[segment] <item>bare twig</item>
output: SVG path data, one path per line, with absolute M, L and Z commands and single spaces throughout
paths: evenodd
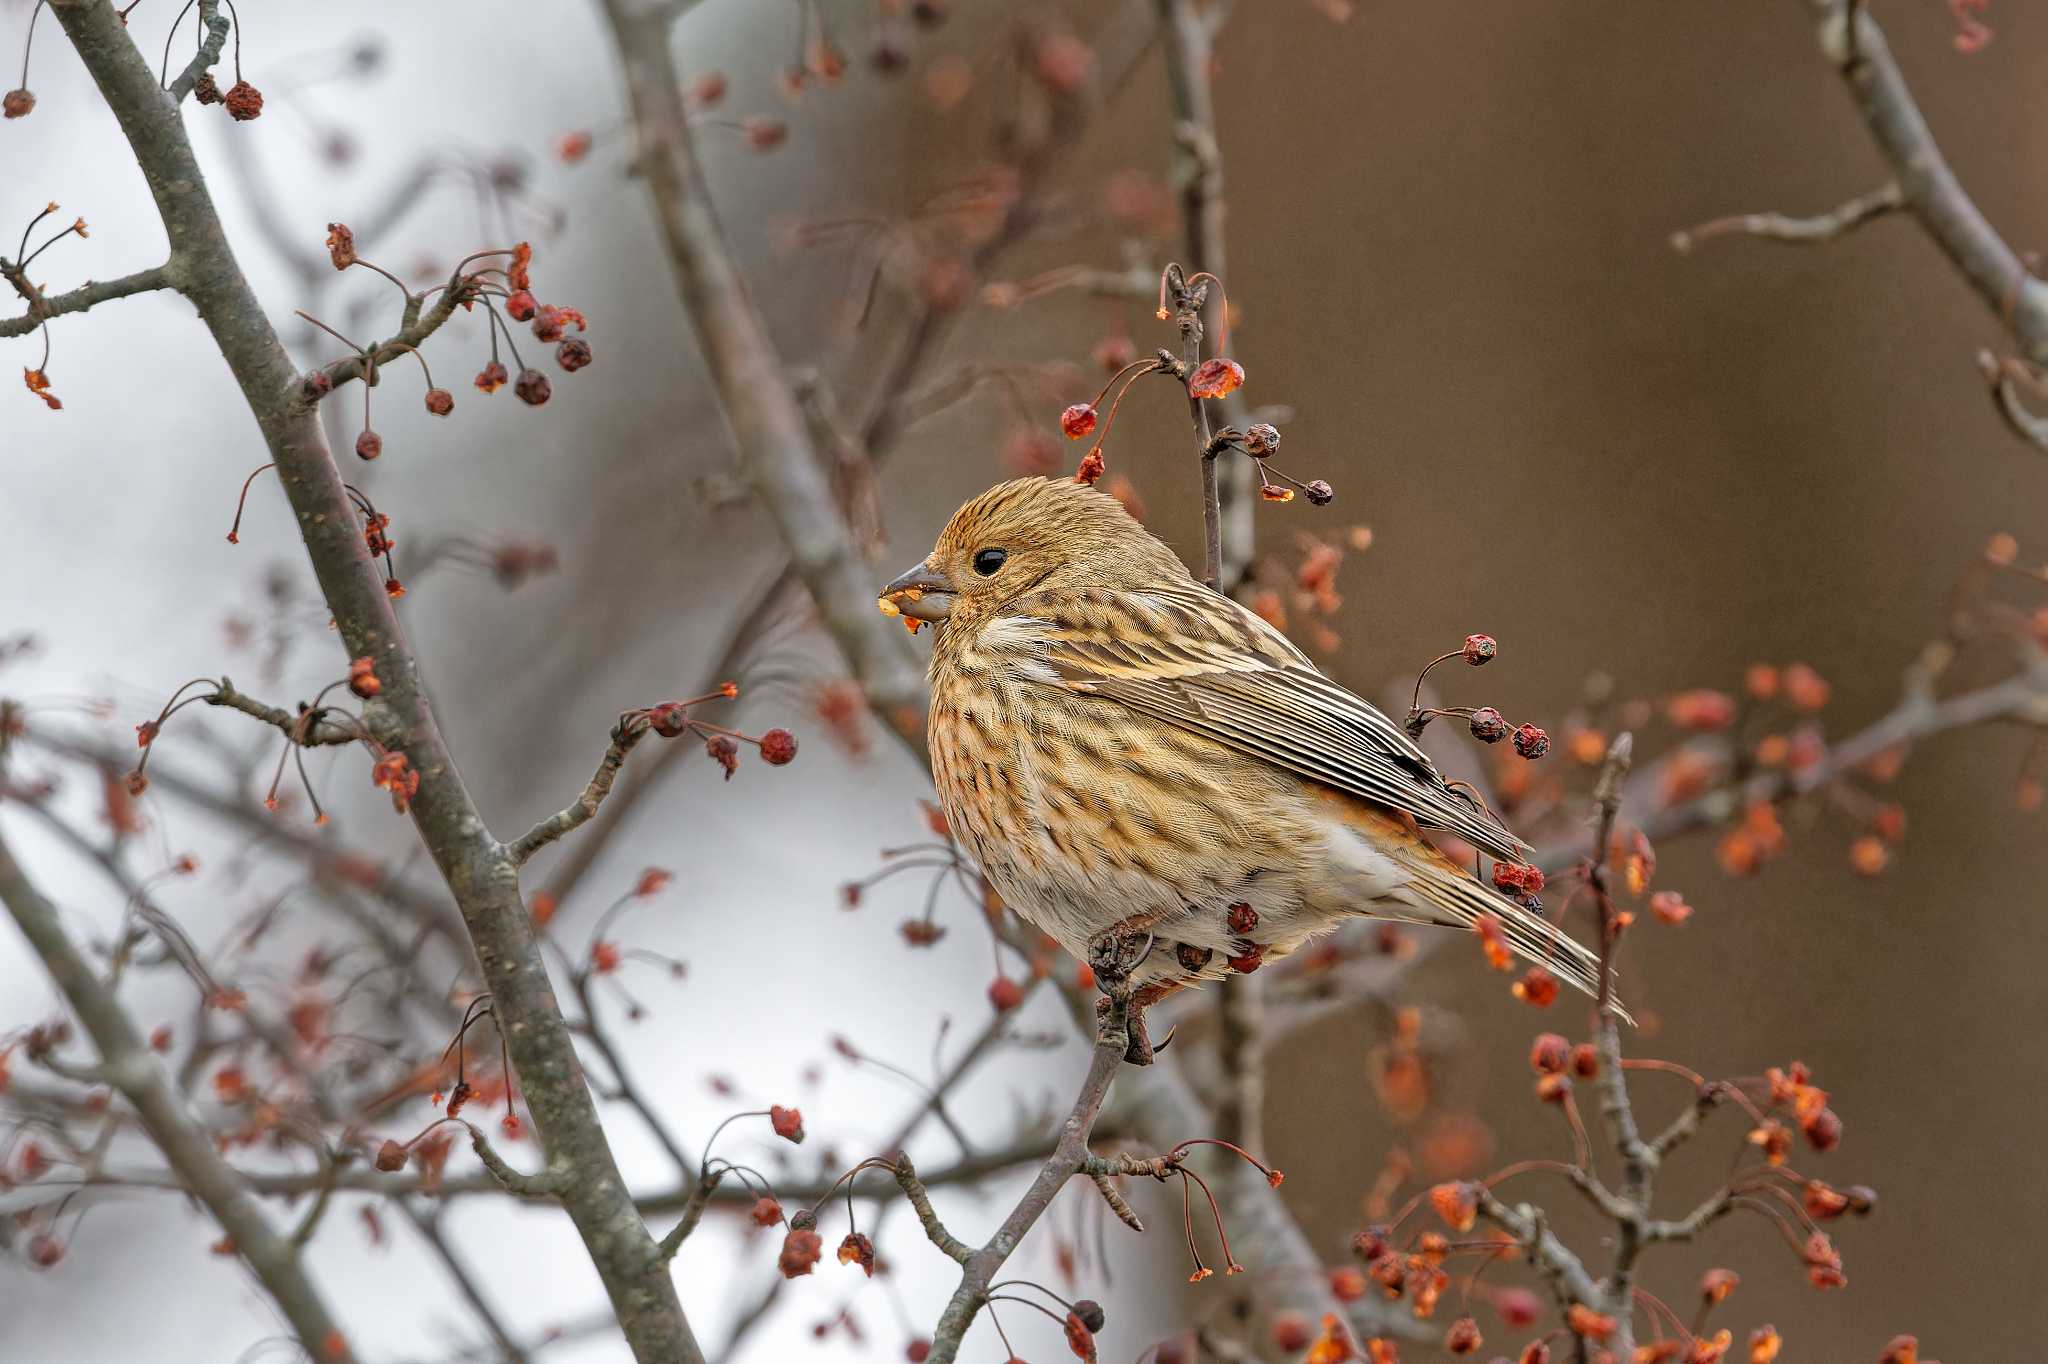
M 1734 215 L 1716 219 L 1673 233 L 1670 244 L 1681 253 L 1689 253 L 1699 244 L 1722 236 L 1745 235 L 1792 245 L 1816 245 L 1830 242 L 1871 221 L 1903 207 L 1905 200 L 1898 181 L 1889 182 L 1875 190 L 1850 200 L 1828 213 L 1807 217 L 1795 217 L 1773 212 Z
M 612 731 L 609 745 L 589 783 L 576 801 L 561 811 L 539 822 L 509 845 L 508 853 L 515 865 L 522 865 L 543 847 L 575 830 L 594 817 L 609 794 L 620 770 L 633 749 L 651 728 L 648 715 L 642 710 L 623 715 Z
M 11 263 L 0 261 L 0 275 L 15 283 L 18 292 L 26 290 L 30 307 L 24 315 L 0 321 L 0 339 L 22 336 L 34 331 L 46 320 L 87 310 L 102 302 L 177 287 L 169 264 L 161 265 L 110 281 L 88 283 L 68 292 L 53 296 L 45 294 L 17 273 Z

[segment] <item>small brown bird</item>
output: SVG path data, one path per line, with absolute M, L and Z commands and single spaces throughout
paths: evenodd
M 1446 830 L 1499 861 L 1521 862 L 1528 848 L 1469 796 L 1446 783 L 1430 760 L 1380 710 L 1333 682 L 1265 620 L 1196 581 L 1175 554 L 1110 497 L 1075 482 L 1032 478 L 1003 483 L 962 506 L 925 560 L 882 590 L 882 609 L 936 625 L 928 738 L 937 793 L 952 828 L 1010 907 L 1084 961 L 1120 943 L 1141 1006 L 1191 982 L 1254 969 L 1357 915 L 1472 929 L 1485 915 L 1498 921 L 1508 948 L 1593 994 L 1596 958 L 1544 918 L 1489 887 L 1426 840 L 1419 829 Z

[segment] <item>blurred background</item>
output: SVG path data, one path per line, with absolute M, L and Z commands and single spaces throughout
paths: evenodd
M 1232 344 L 1251 404 L 1288 408 L 1284 467 L 1336 485 L 1334 507 L 1260 507 L 1261 579 L 1283 589 L 1311 534 L 1347 548 L 1338 609 L 1313 621 L 1326 669 L 1372 697 L 1475 630 L 1498 636 L 1502 658 L 1451 697 L 1566 730 L 1595 673 L 1622 699 L 1739 685 L 1750 663 L 1806 661 L 1833 685 L 1824 729 L 1839 738 L 1883 715 L 1967 567 L 1995 531 L 2048 554 L 2048 463 L 1995 420 L 1970 360 L 1998 325 L 1911 222 L 1885 219 L 1822 249 L 1727 238 L 1680 256 L 1672 231 L 1728 212 L 1823 212 L 1886 176 L 1800 5 L 1357 5 L 1242 5 L 1218 42 L 1216 127 L 1227 189 Z M 394 518 L 410 629 L 466 776 L 494 827 L 520 829 L 579 790 L 619 710 L 702 690 L 783 562 L 771 523 L 747 498 L 637 180 L 611 45 L 594 6 L 361 4 L 335 17 L 253 12 L 241 59 L 269 102 L 256 124 L 186 110 L 242 259 L 281 327 L 302 306 L 361 340 L 390 330 L 389 285 L 331 272 L 319 247 L 330 220 L 354 223 L 363 255 L 404 274 L 528 236 L 542 296 L 585 311 L 597 360 L 534 410 L 467 386 L 488 345 L 476 321 L 453 323 L 426 352 L 458 411 L 430 421 L 402 369 L 374 392 L 384 458 L 347 472 Z M 995 307 L 981 288 L 1072 265 L 1153 270 L 1176 250 L 1169 107 L 1158 49 L 1107 6 L 960 7 L 937 28 L 880 27 L 871 8 L 709 0 L 676 27 L 684 79 L 723 71 L 730 87 L 697 136 L 723 217 L 786 359 L 829 377 L 850 425 L 865 421 L 921 303 L 948 301 L 923 382 L 973 374 L 971 392 L 896 433 L 878 474 L 877 582 L 914 560 L 962 499 L 1037 460 L 1072 466 L 1056 414 L 1095 391 L 1100 351 L 1172 343 L 1145 300 L 1066 289 Z M 1947 1361 L 2026 1357 L 2032 1232 L 2048 1209 L 2048 1178 L 2009 1154 L 2044 1119 L 2038 1029 L 2048 839 L 2014 794 L 2032 732 L 1984 728 L 1926 744 L 1885 794 L 1911 821 L 1882 876 L 1851 872 L 1857 817 L 1826 801 L 1786 813 L 1789 849 L 1753 879 L 1727 876 L 1708 833 L 1661 846 L 1658 879 L 1698 907 L 1690 923 L 1639 929 L 1624 960 L 1643 1053 L 1732 1076 L 1803 1058 L 1848 1124 L 1828 1177 L 1878 1186 L 1880 1214 L 1841 1231 L 1849 1291 L 1817 1294 L 1770 1229 L 1740 1218 L 1648 1261 L 1644 1282 L 1684 1310 L 1709 1264 L 1743 1267 L 1732 1323 L 1774 1322 L 1801 1358 L 1870 1359 L 1899 1330 Z M 801 1100 L 816 1142 L 858 1157 L 916 1098 L 833 1055 L 831 1036 L 918 1070 L 943 1025 L 982 1026 L 991 950 L 967 905 L 937 947 L 912 951 L 895 932 L 923 888 L 893 881 L 844 913 L 837 888 L 924 833 L 922 768 L 882 727 L 843 712 L 837 656 L 796 610 L 776 610 L 736 656 L 740 726 L 790 725 L 805 745 L 790 769 L 670 764 L 560 914 L 585 925 L 651 865 L 678 879 L 634 919 L 637 943 L 688 961 L 688 979 L 624 978 L 646 1015 L 619 1028 L 666 1117 L 698 1142 L 734 1107 Z M 319 603 L 276 486 L 257 480 L 236 546 L 222 538 L 262 443 L 184 303 L 145 296 L 55 323 L 48 371 L 65 410 L 0 397 L 0 633 L 37 640 L 0 678 L 39 725 L 119 741 L 187 677 L 222 673 L 283 704 L 335 674 Z M 1371 1084 L 1382 1011 L 1339 1012 L 1271 1057 L 1266 1150 L 1314 1246 L 1336 1264 L 1389 1157 L 1472 1115 L 1495 1163 L 1570 1149 L 1528 1090 L 1528 1036 L 1584 1028 L 1574 1004 L 1533 1016 L 1469 950 L 1438 951 L 1403 987 L 1416 1004 L 1457 1007 L 1424 1114 L 1392 1119 Z M 280 1327 L 235 1262 L 205 1255 L 211 1224 L 165 1193 L 100 1198 L 53 1271 L 0 1258 L 0 1359 L 228 1359 Z M 2048 52 L 2038 13 L 2000 4 L 1988 48 L 1959 54 L 1947 5 L 1918 0 L 1876 7 L 1933 128 L 1984 211 L 2021 250 L 2041 232 L 2031 164 Z M 37 263 L 53 289 L 156 262 L 162 236 L 112 120 L 46 16 L 30 73 L 38 110 L 5 130 L 0 229 L 56 199 L 93 228 Z M 1043 228 L 957 287 L 949 272 L 986 241 L 976 221 L 1020 31 L 1094 43 L 1085 118 L 1045 167 Z M 832 1265 L 780 1295 L 735 1359 L 894 1359 L 947 1293 L 951 1269 L 899 1218 L 888 1279 L 858 1286 Z M 312 1253 L 366 1359 L 443 1359 L 474 1338 L 448 1284 L 415 1245 L 337 1218 Z M 586 1321 L 602 1296 L 555 1216 L 473 1199 L 450 1212 L 450 1234 L 522 1335 Z M 202 942 L 290 880 L 235 831 L 153 795 L 147 841 L 200 857 L 200 875 L 162 894 Z M 1199 509 L 1182 404 L 1140 386 L 1105 451 L 1151 528 L 1198 560 Z M 1166 1228 L 1139 1241 L 1113 1226 L 1105 1358 L 1128 1359 L 1206 1306 Z M 719 1222 L 677 1261 L 684 1300 L 708 1346 L 733 1333 L 772 1278 L 773 1246 Z M 989 1144 L 1067 1101 L 1079 1048 L 1023 1046 L 971 1082 L 958 1114 Z M 0 807 L 0 827 L 80 924 L 110 930 L 121 899 L 38 820 Z M 347 837 L 403 866 L 411 838 L 346 756 L 312 768 Z M 190 712 L 160 762 L 263 786 L 270 759 L 258 735 Z M 52 1015 L 55 994 L 12 930 L 0 933 L 0 1029 Z M 446 538 L 550 548 L 559 567 L 516 583 L 421 553 Z M 1672 1177 L 1672 1209 L 1721 1176 L 1741 1128 L 1731 1117 Z M 851 63 L 837 83 L 782 79 L 821 17 Z M 100 818 L 98 784 L 73 767 L 56 801 L 83 826 Z M 626 1116 L 612 1126 L 628 1172 L 656 1169 L 660 1154 Z M 595 1333 L 546 1357 L 623 1360 L 624 1346 Z M 1056 1006 L 1037 998 L 1019 1028 L 1067 1037 Z M 307 363 L 344 352 L 302 327 L 286 331 Z M 1550 1199 L 1567 1234 L 1597 1236 L 1563 1193 Z M 994 1205 L 960 1195 L 947 1215 L 977 1229 Z M 333 414 L 347 450 L 359 419 L 355 388 Z M 0 27 L 18 42 L 29 6 L 8 0 Z M 901 42 L 900 73 L 870 64 L 880 42 Z M 1023 1354 L 1061 1350 L 1040 1321 Z M 966 1357 L 1000 1357 L 984 1324 Z M 411 210 L 363 236 L 387 200 Z M 1023 1257 L 1051 1274 L 1051 1235 Z M 749 118 L 787 124 L 772 150 Z M 141 10 L 146 49 L 168 18 Z

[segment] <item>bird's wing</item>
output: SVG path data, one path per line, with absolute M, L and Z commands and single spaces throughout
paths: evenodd
M 1387 715 L 1323 675 L 1304 654 L 1267 623 L 1236 603 L 1198 585 L 1173 585 L 1137 592 L 1091 589 L 1045 591 L 1024 597 L 1009 608 L 1017 625 L 1028 627 L 1050 680 L 1082 694 L 1114 700 L 1137 711 L 1416 820 L 1420 826 L 1449 831 L 1499 860 L 1523 862 L 1531 850 L 1468 794 L 1447 784 L 1431 761 Z

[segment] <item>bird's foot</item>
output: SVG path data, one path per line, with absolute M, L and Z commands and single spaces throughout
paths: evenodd
M 1180 988 L 1181 981 L 1154 983 L 1130 992 L 1104 993 L 1095 1001 L 1099 1035 L 1106 1035 L 1114 1025 L 1117 1010 L 1122 1010 L 1125 1036 L 1125 1061 L 1138 1066 L 1150 1065 L 1157 1054 L 1170 1046 L 1177 1029 L 1172 1029 L 1155 1044 L 1150 1037 L 1145 1013 L 1151 1004 Z
M 1122 921 L 1089 943 L 1089 964 L 1100 987 L 1109 995 L 1128 988 L 1130 976 L 1150 953 L 1156 941 L 1154 936 L 1138 919 Z

